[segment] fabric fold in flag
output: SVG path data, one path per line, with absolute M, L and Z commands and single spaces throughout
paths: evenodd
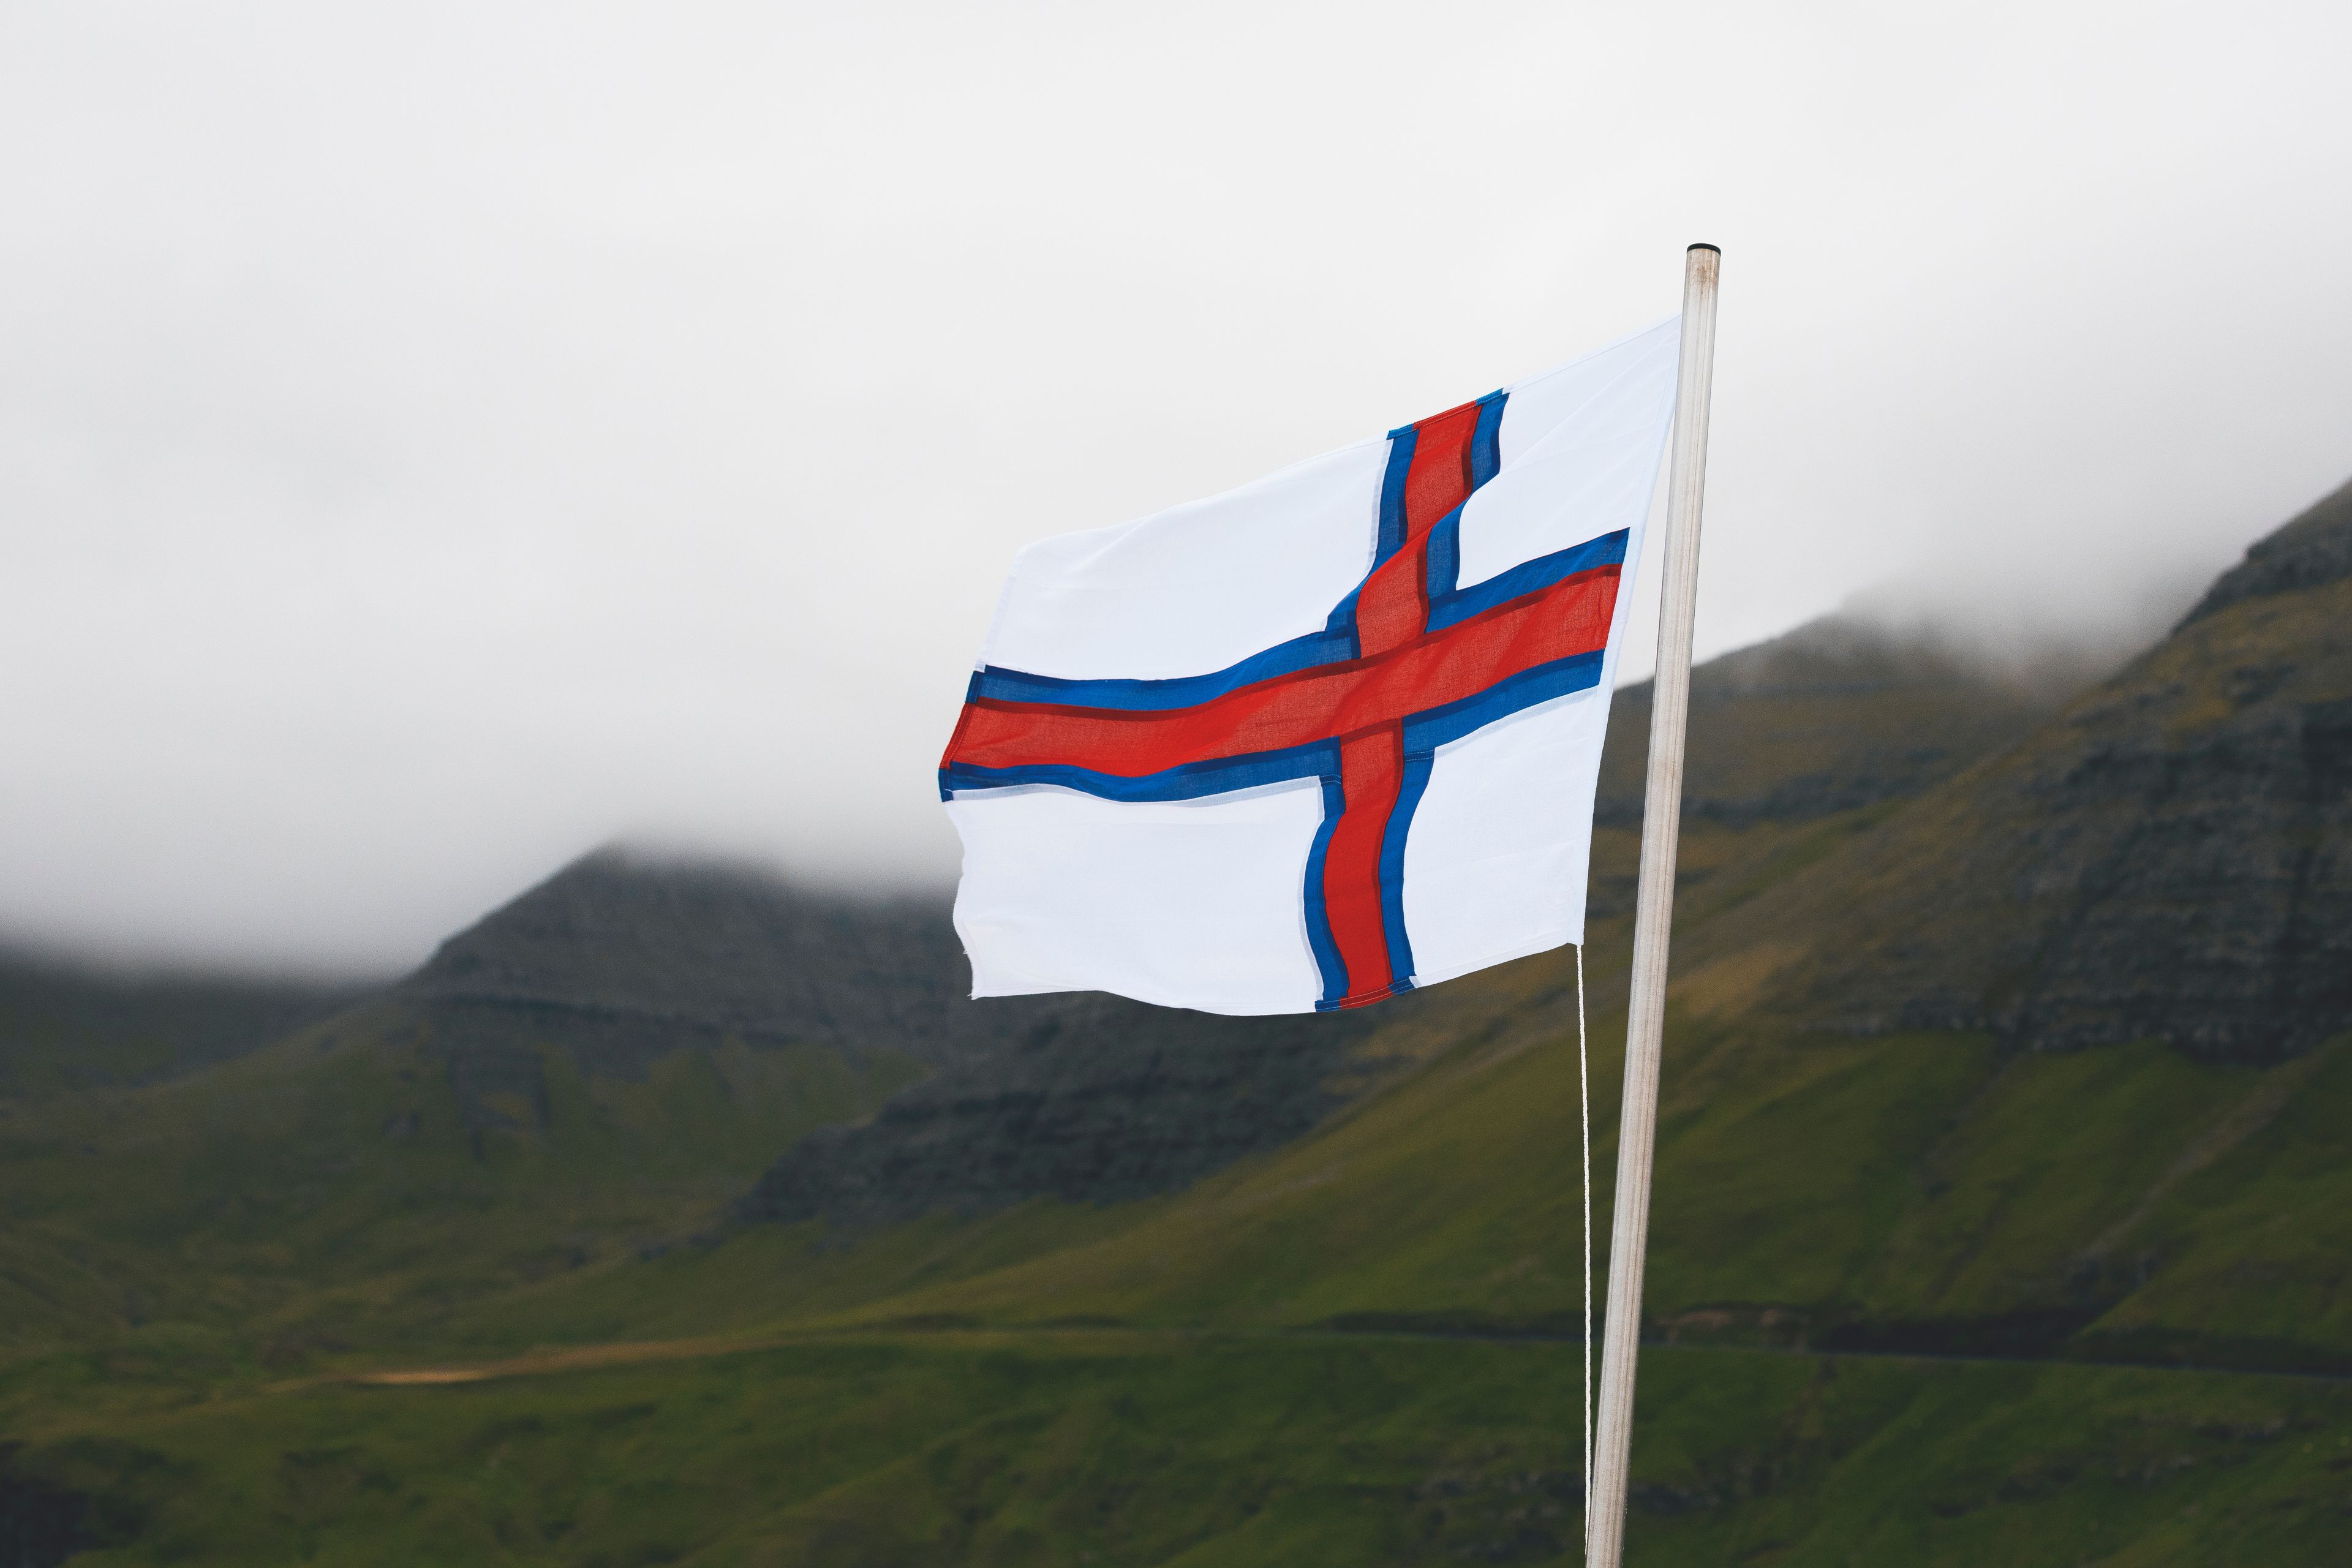
M 1091 989 L 1223 1014 L 1261 1014 L 1348 1008 L 1581 939 L 1593 799 L 1623 616 L 1673 407 L 1679 321 L 1671 319 L 1575 363 L 1226 493 L 1120 526 L 1041 541 L 1016 558 L 938 778 L 965 850 L 955 921 L 973 967 L 975 996 Z

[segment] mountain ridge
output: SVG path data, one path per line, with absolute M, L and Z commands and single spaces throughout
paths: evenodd
M 1934 787 L 1901 817 L 1710 930 L 1678 957 L 1690 968 L 1776 950 L 1772 978 L 1748 986 L 1753 1005 L 1832 1030 L 1988 1029 L 2013 1045 L 2061 1049 L 2154 1037 L 2213 1059 L 2266 1061 L 2312 1049 L 2352 1021 L 2352 486 L 2257 543 L 2178 629 L 2019 744 Z
M 2352 480 L 2348 480 L 2249 548 L 2242 561 L 2221 574 L 2175 628 L 2176 632 L 2248 599 L 2324 586 L 2352 575 Z

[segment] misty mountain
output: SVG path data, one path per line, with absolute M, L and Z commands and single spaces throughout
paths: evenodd
M 2170 641 L 2057 719 L 2046 696 L 1927 640 L 1834 616 L 1696 670 L 1685 798 L 1685 921 L 1702 924 L 1677 973 L 1739 949 L 1759 930 L 1819 933 L 1801 969 L 1817 1016 L 1838 1029 L 1990 1026 L 2053 1045 L 2157 1033 L 2221 1051 L 2290 1049 L 2328 1028 L 2348 966 L 2336 952 L 2342 766 L 2326 684 L 2330 621 L 2285 610 L 2343 579 L 2347 492 L 2263 542 L 2211 591 Z M 820 1129 L 785 1148 L 738 1209 L 744 1219 L 873 1226 L 935 1211 L 981 1214 L 1041 1196 L 1102 1204 L 1178 1190 L 1245 1156 L 1288 1143 L 1411 1067 L 1412 1054 L 1362 1048 L 1383 1023 L 1444 1033 L 1454 1016 L 1444 989 L 1343 1018 L 1223 1019 L 1094 995 L 973 1000 L 944 899 L 864 899 L 801 888 L 750 866 L 669 861 L 610 849 L 587 856 L 444 942 L 427 964 L 360 1008 L 358 1035 L 404 1041 L 444 1074 L 469 1134 L 546 1129 L 551 1051 L 591 1081 L 641 1082 L 680 1054 L 819 1048 L 887 1082 L 919 1070 L 870 1121 Z M 1645 682 L 1618 694 L 1599 792 L 1592 902 L 1597 941 L 1630 912 L 1651 689 Z M 349 993 L 249 994 L 155 995 L 178 1029 L 149 1072 L 220 1059 L 355 1001 Z M 2204 644 L 2234 626 L 2220 709 L 2161 671 L 2216 664 Z M 1829 850 L 1831 859 L 1720 922 L 1706 919 L 1754 881 Z M 2026 862 L 2042 885 L 2067 879 L 2074 898 L 2008 920 Z M 1955 943 L 1938 923 L 1963 912 L 2007 937 Z M 2182 745 L 2181 704 L 2225 718 Z M 31 1018 L 30 991 L 0 970 L 0 999 Z M 1858 858 L 1883 879 L 1884 898 L 1836 868 Z M 118 991 L 116 1039 L 136 1037 L 138 1010 Z M 47 1024 L 14 1031 L 13 1046 L 62 1036 Z
M 2009 1041 L 2054 1047 L 2155 1036 L 2208 1054 L 2276 1057 L 2343 1027 L 2352 916 L 2344 906 L 2347 501 L 2343 492 L 2257 546 L 2166 642 L 2054 717 L 2045 698 L 1926 642 L 1841 616 L 1706 663 L 1695 675 L 1677 958 L 1678 993 L 1852 1036 L 1906 1028 L 1991 1029 Z M 1557 959 L 1528 961 L 1507 1005 L 1461 983 L 1343 1016 L 1231 1020 L 1089 994 L 973 1001 L 944 899 L 867 900 L 802 888 L 751 867 L 667 861 L 610 849 L 587 856 L 448 940 L 418 972 L 375 994 L 220 987 L 77 992 L 0 970 L 0 998 L 15 1009 L 6 1062 L 55 1061 L 61 1042 L 84 1041 L 79 1081 L 187 1070 L 306 1026 L 322 1062 L 367 1056 L 399 1102 L 335 1113 L 380 1124 L 394 1142 L 451 1137 L 478 1163 L 502 1137 L 566 1147 L 722 1124 L 730 1162 L 759 1147 L 761 1117 L 780 1117 L 760 1175 L 735 1189 L 737 1218 L 867 1230 L 926 1214 L 992 1214 L 1038 1197 L 1102 1205 L 1182 1190 L 1250 1156 L 1289 1146 L 1413 1072 L 1430 1053 L 1565 1006 Z M 1649 691 L 1621 693 L 1603 767 L 1594 853 L 1594 941 L 1607 952 L 1630 912 Z M 688 1078 L 715 1100 L 683 1120 L 627 1106 L 670 1102 Z M 1595 969 L 1595 1009 L 1622 993 L 1613 963 Z M 1712 998 L 1736 971 L 1735 1004 Z
M 1339 1016 L 1228 1019 L 1093 994 L 974 1000 L 945 899 L 873 899 L 807 889 L 753 866 L 664 859 L 611 847 L 584 857 L 446 941 L 425 965 L 384 992 L 257 998 L 242 1014 L 191 997 L 159 1002 L 184 1026 L 175 1048 L 195 1062 L 253 1048 L 345 1005 L 358 1005 L 326 1037 L 390 1043 L 442 1077 L 467 1136 L 550 1132 L 559 1094 L 549 1076 L 556 1058 L 590 1083 L 638 1084 L 684 1057 L 820 1049 L 865 1079 L 898 1082 L 915 1063 L 922 1079 L 893 1094 L 873 1120 L 824 1128 L 789 1145 L 738 1208 L 741 1218 L 869 1226 L 933 1211 L 983 1214 L 1039 1196 L 1103 1205 L 1180 1189 L 1248 1155 L 1286 1144 L 1409 1068 L 1413 1053 L 1361 1049 L 1374 1028 L 1427 1015 L 1438 1034 L 1449 1014 L 1443 990 Z M 1702 666 L 1695 676 L 1685 888 L 1793 826 L 1905 799 L 2026 733 L 2041 710 L 2031 698 L 1944 653 L 1861 622 L 1832 617 Z M 1619 694 L 1602 776 L 1592 890 L 1596 921 L 1630 910 L 1650 689 Z M 420 1125 L 421 1105 L 386 1110 L 387 1126 Z
M 2000 757 L 1942 785 L 1911 810 L 1713 929 L 1680 962 L 1728 960 L 1771 972 L 1755 1004 L 1838 1030 L 1989 1029 L 2012 1044 L 2050 1050 L 2153 1037 L 2213 1058 L 2262 1062 L 2308 1049 L 2352 1023 L 2352 488 L 2347 486 L 2255 545 L 2171 635 Z

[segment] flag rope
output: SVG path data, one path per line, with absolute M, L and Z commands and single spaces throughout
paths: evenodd
M 1583 1238 L 1583 1394 L 1580 1423 L 1582 1436 L 1582 1495 L 1585 1539 L 1589 1550 L 1591 1530 L 1593 1473 L 1592 1304 L 1592 1204 L 1589 1069 L 1582 948 L 1580 943 L 1575 948 L 1579 1034 L 1580 1113 L 1582 1142 Z

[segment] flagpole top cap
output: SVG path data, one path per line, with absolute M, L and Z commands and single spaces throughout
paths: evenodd
M 1706 250 L 1720 255 L 1721 251 L 1720 247 L 1707 242 L 1696 242 L 1686 247 L 1692 251 Z

